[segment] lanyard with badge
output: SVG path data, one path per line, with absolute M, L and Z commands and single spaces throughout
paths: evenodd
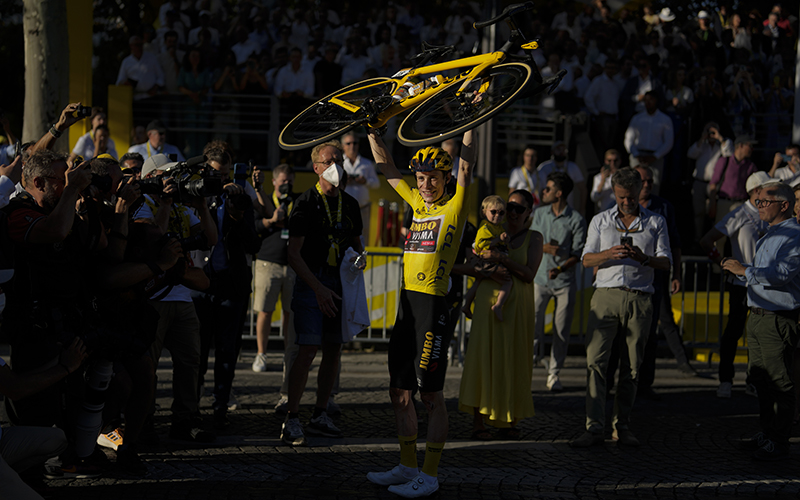
M 273 191 L 272 198 L 274 204 L 275 210 L 278 210 L 280 206 L 280 202 L 277 196 L 275 191 Z M 281 231 L 281 239 L 288 240 L 289 238 L 289 232 L 288 228 L 283 228 Z M 293 201 L 290 201 L 287 207 L 285 217 L 289 217 L 291 213 L 293 206 Z M 327 207 L 327 201 L 326 203 L 326 209 Z
M 146 146 L 148 158 L 152 156 L 151 152 L 150 143 L 148 139 Z M 163 153 L 164 147 L 162 144 L 161 148 L 156 149 L 156 153 L 159 154 Z
M 338 205 L 335 224 L 328 203 L 327 198 L 323 192 L 319 183 L 316 184 L 316 189 L 322 198 L 328 219 L 330 222 L 332 230 L 341 228 L 342 216 L 343 211 L 342 208 L 342 194 L 340 193 L 338 197 Z M 330 266 L 336 267 L 339 253 L 339 246 L 333 236 L 332 231 L 327 235 L 331 245 L 329 249 L 327 264 Z

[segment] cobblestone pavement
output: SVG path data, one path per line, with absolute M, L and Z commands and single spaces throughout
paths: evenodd
M 741 381 L 728 401 L 715 398 L 715 367 L 697 366 L 703 377 L 683 378 L 668 360 L 660 360 L 655 388 L 664 398 L 660 401 L 637 401 L 632 428 L 643 444 L 639 449 L 626 449 L 611 442 L 608 429 L 605 444 L 588 450 L 572 450 L 567 442 L 584 431 L 585 358 L 571 356 L 563 373 L 564 392 L 555 394 L 545 391 L 546 371 L 537 367 L 532 386 L 537 415 L 520 423 L 520 441 L 471 441 L 471 416 L 456 411 L 461 368 L 450 367 L 445 392 L 450 419 L 450 435 L 440 467 L 440 498 L 484 499 L 705 498 L 794 498 L 800 496 L 797 450 L 793 449 L 793 460 L 775 463 L 758 463 L 736 448 L 736 441 L 757 431 L 757 399 L 745 395 Z M 163 357 L 159 372 L 157 427 L 163 441 L 157 446 L 141 450 L 149 471 L 144 478 L 133 478 L 114 472 L 98 480 L 49 480 L 56 498 L 71 499 L 306 499 L 397 498 L 384 489 L 366 481 L 366 472 L 390 468 L 400 461 L 392 412 L 388 399 L 388 378 L 385 353 L 345 353 L 338 400 L 343 414 L 335 420 L 345 435 L 344 439 L 312 439 L 309 447 L 292 448 L 279 443 L 281 419 L 273 410 L 280 384 L 280 353 L 269 353 L 271 371 L 256 374 L 250 370 L 254 352 L 245 351 L 233 384 L 240 408 L 230 414 L 231 426 L 219 434 L 215 444 L 203 447 L 168 439 L 170 364 Z M 304 398 L 300 421 L 309 419 L 318 365 L 313 366 Z M 211 421 L 210 398 L 204 397 L 200 405 L 210 429 Z M 424 448 L 425 422 L 420 423 L 420 460 Z

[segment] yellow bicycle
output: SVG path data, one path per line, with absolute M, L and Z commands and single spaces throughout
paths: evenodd
M 498 51 L 435 64 L 428 64 L 454 50 L 454 46 L 436 47 L 423 43 L 423 52 L 415 57 L 416 63 L 412 68 L 404 69 L 389 78 L 373 78 L 350 85 L 320 100 L 296 116 L 282 131 L 279 137 L 280 146 L 286 150 L 305 149 L 334 138 L 357 126 L 382 127 L 393 117 L 406 111 L 412 110 L 399 127 L 397 137 L 401 144 L 411 147 L 425 146 L 458 135 L 487 121 L 522 96 L 531 96 L 556 87 L 565 74 L 564 70 L 544 81 L 533 60 L 532 51 L 538 47 L 537 41 L 527 42 L 514 20 L 514 16 L 532 9 L 533 2 L 508 6 L 500 15 L 487 21 L 473 23 L 477 30 L 505 20 L 511 29 L 510 37 Z M 526 56 L 520 56 L 509 52 L 523 48 Z M 444 73 L 453 70 L 461 70 L 456 74 L 447 77 Z

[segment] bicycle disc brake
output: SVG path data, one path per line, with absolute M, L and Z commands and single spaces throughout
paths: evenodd
M 378 115 L 387 109 L 394 102 L 391 95 L 380 95 L 382 96 L 371 97 L 366 99 L 361 106 L 366 115 L 365 118 L 366 122 L 372 124 L 377 122 Z

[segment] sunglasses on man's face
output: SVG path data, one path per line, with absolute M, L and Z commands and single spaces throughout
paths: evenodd
M 509 212 L 510 213 L 514 212 L 512 213 L 520 214 L 524 213 L 528 208 L 522 205 L 515 203 L 511 202 L 507 204 L 507 208 Z

